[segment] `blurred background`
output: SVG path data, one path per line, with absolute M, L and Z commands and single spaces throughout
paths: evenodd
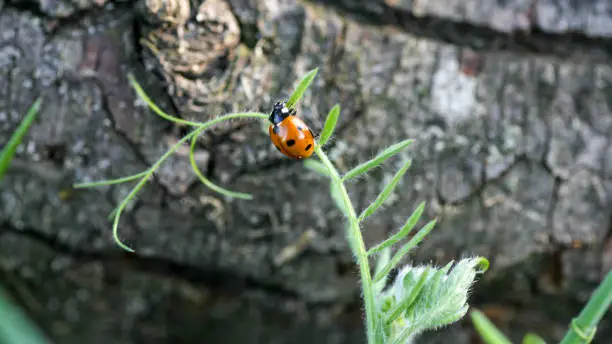
M 190 129 L 160 119 L 139 100 L 125 77 L 131 71 L 160 108 L 186 119 L 204 121 L 224 113 L 242 111 L 270 112 L 273 103 L 289 95 L 298 79 L 317 66 L 320 72 L 299 105 L 299 114 L 317 134 L 333 104 L 342 104 L 339 125 L 326 151 L 343 172 L 389 145 L 409 137 L 416 141 L 406 153 L 415 161 L 389 204 L 366 222 L 362 232 L 371 246 L 395 231 L 422 200 L 427 202 L 423 222 L 438 216 L 440 222 L 407 263 L 443 263 L 466 256 L 481 255 L 491 260 L 491 268 L 477 283 L 469 300 L 517 343 L 528 330 L 557 342 L 612 264 L 612 6 L 608 1 L 514 0 L 499 1 L 197 0 L 0 0 L 0 142 L 4 146 L 36 97 L 42 96 L 41 111 L 2 182 L 0 192 L 0 283 L 9 299 L 54 343 L 364 343 L 358 273 L 344 237 L 343 218 L 330 199 L 328 181 L 276 152 L 260 122 L 231 120 L 202 135 L 195 153 L 199 167 L 217 184 L 254 195 L 252 202 L 225 198 L 204 187 L 190 168 L 186 147 L 169 158 L 121 217 L 120 237 L 137 252 L 125 253 L 113 243 L 108 215 L 132 189 L 132 183 L 89 189 L 72 189 L 73 183 L 122 177 L 145 170 Z M 396 158 L 348 187 L 358 211 L 372 201 L 402 162 Z M 480 343 L 468 318 L 454 325 L 423 336 L 420 343 Z M 612 319 L 605 317 L 593 343 L 608 343 L 612 337 Z M 289 258 L 282 253 L 300 243 L 301 249 Z M 9 316 L 8 305 L 2 304 L 0 320 Z

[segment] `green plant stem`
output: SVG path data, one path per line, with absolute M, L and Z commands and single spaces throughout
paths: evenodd
M 349 220 L 348 237 L 349 243 L 359 265 L 361 278 L 366 317 L 366 327 L 368 343 L 375 344 L 376 324 L 377 322 L 372 280 L 368 258 L 366 249 L 360 229 L 358 219 L 346 189 L 339 174 L 327 156 L 322 150 L 320 145 L 316 145 L 315 152 L 329 172 L 332 181 L 340 192 L 348 213 L 346 214 Z
M 587 304 L 576 318 L 573 319 L 568 331 L 560 343 L 561 344 L 588 343 L 593 336 L 597 325 L 612 303 L 612 271 L 610 271 L 602 282 L 593 293 Z
M 109 185 L 119 184 L 127 182 L 138 179 L 146 175 L 149 171 L 148 169 L 141 172 L 133 175 L 120 178 L 111 180 L 104 180 L 95 182 L 83 183 L 74 184 L 72 188 L 88 188 L 100 186 Z

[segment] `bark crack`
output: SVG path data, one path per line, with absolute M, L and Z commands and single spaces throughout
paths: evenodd
M 145 257 L 134 254 L 129 254 L 118 251 L 94 251 L 84 250 L 70 246 L 55 237 L 30 228 L 17 229 L 6 221 L 0 225 L 0 237 L 8 233 L 28 239 L 44 245 L 56 253 L 72 257 L 80 263 L 97 262 L 110 266 L 119 266 L 155 275 L 183 280 L 196 285 L 203 285 L 211 289 L 240 295 L 247 291 L 257 290 L 272 295 L 292 300 L 298 300 L 300 296 L 296 291 L 290 290 L 279 284 L 256 278 L 252 276 L 238 274 L 233 271 L 215 268 L 206 268 L 174 261 L 163 257 L 149 256 Z

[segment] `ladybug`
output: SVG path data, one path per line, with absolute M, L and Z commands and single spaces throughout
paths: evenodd
M 274 107 L 269 117 L 270 124 L 269 129 L 269 134 L 272 142 L 279 151 L 288 157 L 299 160 L 310 157 L 314 150 L 314 135 L 310 129 L 300 118 L 296 116 L 296 110 L 287 108 L 286 103 L 277 102 Z

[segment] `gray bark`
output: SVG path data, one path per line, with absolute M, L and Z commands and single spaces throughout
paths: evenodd
M 528 330 L 557 341 L 612 264 L 612 79 L 611 56 L 612 10 L 606 1 L 452 1 L 442 6 L 430 1 L 269 1 L 223 0 L 164 2 L 125 2 L 49 0 L 33 1 L 11 0 L 0 5 L 0 142 L 6 142 L 36 96 L 43 94 L 43 109 L 2 184 L 0 195 L 0 282 L 57 343 L 217 342 L 238 343 L 364 343 L 358 275 L 344 237 L 342 217 L 329 197 L 327 181 L 277 153 L 258 122 L 234 121 L 211 130 L 199 140 L 198 165 L 219 185 L 254 194 L 255 201 L 228 200 L 202 186 L 190 168 L 184 149 L 169 159 L 121 218 L 120 237 L 137 251 L 126 255 L 113 243 L 108 215 L 134 184 L 83 190 L 71 189 L 72 183 L 120 177 L 145 170 L 186 131 L 156 116 L 138 100 L 125 75 L 130 70 L 162 109 L 190 120 L 205 120 L 221 113 L 249 110 L 268 112 L 273 103 L 288 95 L 297 79 L 314 66 L 321 72 L 300 105 L 300 115 L 319 133 L 328 110 L 336 103 L 343 105 L 339 126 L 327 151 L 343 171 L 365 160 L 384 147 L 408 137 L 416 140 L 407 155 L 415 160 L 394 198 L 363 227 L 368 244 L 375 244 L 401 225 L 420 201 L 427 201 L 425 219 L 439 217 L 441 222 L 414 254 L 414 262 L 443 264 L 466 255 L 485 255 L 493 265 L 477 284 L 470 300 L 517 342 Z M 400 165 L 396 158 L 350 186 L 349 191 L 359 209 L 369 204 Z M 475 336 L 468 318 L 460 323 L 422 338 L 420 342 L 469 343 Z M 305 250 L 291 260 L 275 264 L 283 249 L 296 243 L 306 233 L 314 233 Z M 601 323 L 595 342 L 605 342 L 612 334 L 610 316 Z

